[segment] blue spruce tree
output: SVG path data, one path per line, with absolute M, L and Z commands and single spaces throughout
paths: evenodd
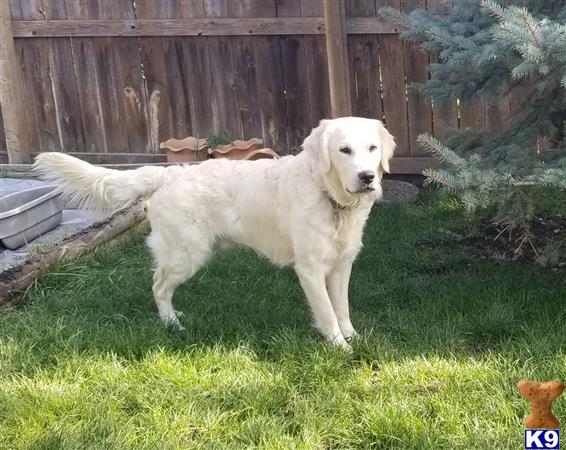
M 519 228 L 519 250 L 524 243 L 531 244 L 530 224 L 536 205 L 537 191 L 544 189 L 566 189 L 566 0 L 510 0 L 497 2 L 492 0 L 476 1 L 457 1 L 449 16 L 441 17 L 419 9 L 407 14 L 388 8 L 381 10 L 380 15 L 404 28 L 401 38 L 420 43 L 421 50 L 437 53 L 439 62 L 430 65 L 431 80 L 411 86 L 436 106 L 459 99 L 460 105 L 473 105 L 481 100 L 489 106 L 495 101 L 497 93 L 507 88 L 521 104 L 509 119 L 512 126 L 498 135 L 492 135 L 481 129 L 451 130 L 444 143 L 426 134 L 419 136 L 419 144 L 443 163 L 443 169 L 425 171 L 427 181 L 455 193 L 469 210 L 495 205 L 499 206 L 497 219 L 510 230 Z

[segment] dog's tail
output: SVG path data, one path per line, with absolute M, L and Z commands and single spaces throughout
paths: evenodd
M 81 160 L 62 153 L 52 152 L 47 152 L 37 155 L 33 169 L 43 179 L 54 182 L 63 196 L 75 206 L 92 209 L 116 210 L 135 202 L 138 198 L 150 196 L 161 186 L 165 179 L 166 167 L 142 167 L 135 170 L 120 171 L 94 166 Z

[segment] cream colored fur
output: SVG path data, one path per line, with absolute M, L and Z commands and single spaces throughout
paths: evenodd
M 381 175 L 388 169 L 395 145 L 392 137 L 378 120 L 349 117 L 322 121 L 304 142 L 302 153 L 276 160 L 242 161 L 210 160 L 194 166 L 148 167 L 127 171 L 117 171 L 93 166 L 70 156 L 58 153 L 43 153 L 36 158 L 35 170 L 46 179 L 57 183 L 65 196 L 80 205 L 92 208 L 114 210 L 130 204 L 142 196 L 150 199 L 148 215 L 152 230 L 148 242 L 156 262 L 153 290 L 158 311 L 164 321 L 181 327 L 177 312 L 173 309 L 172 298 L 175 288 L 188 279 L 212 257 L 215 248 L 230 243 L 248 246 L 277 265 L 294 267 L 312 310 L 315 325 L 323 335 L 336 344 L 348 348 L 347 340 L 356 334 L 350 320 L 348 301 L 348 287 L 352 264 L 360 250 L 363 229 L 374 201 L 381 196 Z M 375 179 L 368 184 L 359 178 L 361 173 L 374 173 Z

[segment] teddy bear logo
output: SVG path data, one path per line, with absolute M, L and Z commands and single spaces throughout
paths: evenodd
M 559 421 L 552 413 L 552 402 L 561 395 L 564 390 L 564 383 L 560 381 L 550 381 L 542 383 L 528 380 L 522 380 L 517 383 L 517 388 L 521 396 L 528 400 L 531 404 L 531 412 L 525 421 L 525 427 L 531 429 L 535 428 L 544 429 L 559 429 Z

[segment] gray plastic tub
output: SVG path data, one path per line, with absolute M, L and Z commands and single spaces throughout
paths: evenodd
M 61 223 L 63 206 L 63 202 L 58 193 L 55 192 L 56 186 L 43 186 L 14 193 L 0 198 L 0 239 L 5 247 L 13 250 L 29 242 L 43 234 L 55 228 Z

